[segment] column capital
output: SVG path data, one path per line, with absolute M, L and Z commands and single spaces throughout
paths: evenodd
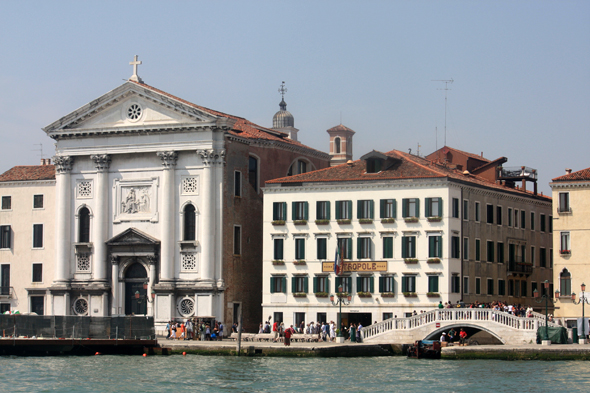
M 175 167 L 177 162 L 178 157 L 178 153 L 174 151 L 165 151 L 161 152 L 157 152 L 157 156 L 161 158 L 162 162 L 162 166 L 163 165 L 165 169 L 169 169 Z
M 119 263 L 119 257 L 115 255 L 111 255 L 110 260 L 111 258 L 111 264 L 114 265 L 118 265 Z
M 202 150 L 197 150 L 196 153 L 200 156 L 203 161 L 204 165 L 214 165 L 218 164 L 220 165 L 225 164 L 225 160 L 226 150 L 224 149 L 204 149 Z
M 149 266 L 154 265 L 155 265 L 157 261 L 157 259 L 155 255 L 148 255 L 146 258 Z
M 57 174 L 63 174 L 71 171 L 74 160 L 73 157 L 67 156 L 54 156 L 53 159 Z
M 103 172 L 109 169 L 111 160 L 111 156 L 107 154 L 102 154 L 98 155 L 91 155 L 89 158 L 93 160 L 95 164 L 95 168 L 96 168 L 98 172 Z

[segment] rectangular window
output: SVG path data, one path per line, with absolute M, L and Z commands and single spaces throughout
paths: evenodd
M 451 258 L 460 258 L 460 238 L 457 236 L 453 236 L 451 239 Z
M 0 314 L 4 314 L 11 311 L 11 307 L 10 303 L 0 303 Z
M 551 248 L 549 251 L 549 268 L 553 268 L 553 253 Z
M 404 275 L 406 276 L 402 276 L 402 292 L 406 292 L 415 293 L 416 291 L 416 276 L 412 275 Z
M 504 252 L 504 244 L 505 243 L 499 242 L 497 244 L 497 262 L 500 263 L 504 263 L 505 259 Z
M 295 241 L 295 259 L 298 260 L 305 260 L 305 239 L 303 238 L 296 238 Z
M 559 199 L 558 212 L 571 212 L 570 208 L 569 193 L 567 192 L 560 192 L 559 195 Z
M 254 189 L 255 192 L 258 193 L 258 160 L 254 157 L 250 156 L 249 159 L 249 166 L 248 170 L 249 182 Z
M 352 201 L 336 201 L 336 219 L 351 219 L 352 217 Z
M 481 293 L 481 279 L 478 277 L 476 277 L 475 280 L 475 294 L 480 295 Z
M 531 282 L 531 293 L 533 293 L 534 295 L 534 293 L 537 289 L 537 283 L 535 282 Z M 560 292 L 560 297 L 563 293 Z
M 285 293 L 287 292 L 286 277 L 284 276 L 272 276 L 270 280 L 271 291 L 269 292 L 274 293 Z
M 541 214 L 540 217 L 540 230 L 541 232 L 545 232 L 546 230 L 546 216 L 545 214 Z
M 317 238 L 317 259 L 320 260 L 326 260 L 327 258 L 327 238 Z
M 357 218 L 360 219 L 373 219 L 374 217 L 374 201 L 372 200 L 358 200 L 357 203 Z
M 42 248 L 43 246 L 43 224 L 34 224 L 33 227 L 33 248 Z
M 560 289 L 559 287 L 560 293 L 560 297 L 564 297 L 571 296 L 571 274 L 568 272 L 564 272 L 560 273 Z
M 489 278 L 487 280 L 487 295 L 493 295 L 494 293 L 494 283 L 493 279 Z
M 380 200 L 380 218 L 396 218 L 396 200 L 394 199 L 384 199 Z
M 481 244 L 480 239 L 475 239 L 475 261 L 481 261 L 480 242 Z
M 402 238 L 402 258 L 416 258 L 416 236 L 405 236 L 403 237 Z
M 285 202 L 274 202 L 273 205 L 273 221 L 286 221 L 287 213 L 287 203 Z
M 526 261 L 526 247 L 525 245 L 521 245 L 520 250 L 521 248 L 521 259 L 524 264 Z
M 429 236 L 428 238 L 429 242 L 428 257 L 431 258 L 442 258 L 442 236 Z
M 568 254 L 571 252 L 570 245 L 570 233 L 568 232 L 561 232 L 560 237 L 560 253 L 563 254 Z
M 487 241 L 487 262 L 495 262 L 494 254 L 494 250 L 495 246 L 493 241 Z
M 540 267 L 546 267 L 547 260 L 546 255 L 546 248 L 540 248 Z
M 380 277 L 379 278 L 379 292 L 382 293 L 393 293 L 395 292 L 394 283 L 394 277 L 392 276 L 382 276 Z
M 463 240 L 463 257 L 465 260 L 469 260 L 469 238 L 465 237 Z
M 283 249 L 284 251 L 284 240 L 281 238 L 277 238 L 273 240 L 274 246 L 274 260 L 283 260 L 284 258 Z
M 508 296 L 514 296 L 514 281 L 512 280 L 508 280 Z
M 488 204 L 487 206 L 486 215 L 486 222 L 489 224 L 493 224 L 494 222 L 493 212 L 494 213 L 493 205 Z
M 502 210 L 502 206 L 497 206 L 496 209 L 496 221 L 497 225 L 502 225 L 502 217 L 503 219 Z
M 42 275 L 42 266 L 44 266 L 40 263 L 33 263 L 32 266 L 32 282 L 39 282 L 37 283 L 43 282 Z
M 234 255 L 241 255 L 241 227 L 239 226 L 234 226 Z
M 475 220 L 476 222 L 480 222 L 480 204 L 479 202 L 475 202 Z
M 459 204 L 459 199 L 457 198 L 453 198 L 452 201 L 452 217 L 454 218 L 458 218 L 460 217 Z
M 4 226 L 0 226 L 0 249 L 7 249 L 11 248 L 11 229 L 10 225 L 2 225 Z
M 521 229 L 525 229 L 526 225 L 526 213 L 523 209 L 521 212 L 520 225 Z
M 308 291 L 308 277 L 306 276 L 295 276 L 293 277 L 292 278 L 292 293 L 307 293 Z
M 366 292 L 373 293 L 374 291 L 374 278 L 372 277 L 367 277 L 359 276 L 361 277 L 357 277 L 357 292 Z
M 234 174 L 234 196 L 237 197 L 241 197 L 241 184 L 242 180 L 241 173 L 240 171 L 235 171 Z
M 463 219 L 465 220 L 469 220 L 469 202 L 468 200 L 464 200 L 463 203 Z
M 519 212 L 516 208 L 514 211 L 514 227 L 515 229 L 518 228 L 518 222 Z
M 10 295 L 10 265 L 8 264 L 4 264 L 0 265 L 0 295 Z
M 530 229 L 534 231 L 535 229 L 535 214 L 536 213 L 532 212 L 530 214 Z
M 336 291 L 340 292 L 340 291 L 339 287 L 342 286 L 342 292 L 351 294 L 352 290 L 352 278 L 350 277 L 336 277 L 336 283 L 335 281 L 336 287 Z
M 426 217 L 442 217 L 442 198 L 426 198 L 425 203 L 425 209 L 426 209 L 425 213 Z
M 393 314 L 393 313 L 388 312 L 384 312 L 383 314 L 382 312 L 383 320 L 384 321 L 390 319 L 392 319 L 394 315 Z
M 358 239 L 357 248 L 357 258 L 360 259 L 370 259 L 372 254 L 372 243 L 371 238 L 367 237 L 361 237 Z
M 553 220 L 552 216 L 550 215 L 548 219 L 548 232 L 551 233 L 552 233 L 553 228 L 553 224 L 552 220 Z
M 308 202 L 304 201 L 298 201 L 296 202 L 292 202 L 292 220 L 295 221 L 308 220 Z
M 30 311 L 37 314 L 38 315 L 44 315 L 44 296 L 31 296 L 30 298 L 30 302 L 31 306 Z
M 428 292 L 433 293 L 438 293 L 439 291 L 439 279 L 438 275 L 429 275 L 428 278 Z
M 508 208 L 507 215 L 508 221 L 507 225 L 509 226 L 507 227 L 512 227 L 513 223 L 513 210 L 512 208 Z
M 393 258 L 393 237 L 383 237 L 383 257 L 384 259 L 388 259 Z
M 458 274 L 454 274 L 451 278 L 451 292 L 454 293 L 460 293 L 460 277 Z
M 36 209 L 42 209 L 44 206 L 44 196 L 42 195 L 34 195 L 33 198 L 33 208 Z
M 316 219 L 319 220 L 330 220 L 330 202 L 328 201 L 317 201 L 316 204 Z
M 519 280 L 515 280 L 514 283 L 514 296 L 516 297 L 520 297 L 520 282 Z
M 329 279 L 327 276 L 318 276 L 314 278 L 313 282 L 314 288 L 313 287 L 314 293 L 322 292 L 320 293 L 328 293 L 330 292 Z
M 338 238 L 337 242 L 339 251 L 341 254 L 343 259 L 352 259 L 352 238 Z
M 469 278 L 465 276 L 463 278 L 463 293 L 465 294 L 469 294 Z
M 520 292 L 521 297 L 527 297 L 527 282 L 523 280 L 522 282 L 521 280 L 521 294 Z
M 505 296 L 505 280 L 501 279 L 499 279 L 498 282 L 498 295 L 501 296 Z
M 402 202 L 402 215 L 404 218 L 409 217 L 419 217 L 419 199 L 417 198 L 410 198 L 408 199 L 403 199 Z
M 11 196 L 2 196 L 1 201 L 1 209 L 4 210 L 11 210 Z
M 535 256 L 536 258 L 535 251 L 535 247 L 533 246 L 531 246 L 530 262 L 534 267 L 535 265 Z

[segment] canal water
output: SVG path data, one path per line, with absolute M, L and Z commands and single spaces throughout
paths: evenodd
M 403 392 L 535 392 L 586 391 L 590 390 L 589 362 L 573 361 L 419 360 L 399 357 L 359 358 L 283 358 L 209 357 L 188 355 L 184 356 L 152 356 L 145 358 L 137 356 L 47 357 L 0 357 L 0 392 L 235 392 Z

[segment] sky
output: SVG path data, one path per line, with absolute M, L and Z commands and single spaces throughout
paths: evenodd
M 396 149 L 426 155 L 445 145 L 445 92 L 447 96 L 446 115 L 446 145 L 492 159 L 507 157 L 506 167 L 525 165 L 539 170 L 539 191 L 550 193 L 549 182 L 570 167 L 574 171 L 590 167 L 587 150 L 590 143 L 590 1 L 443 1 L 347 1 L 100 1 L 3 1 L 0 34 L 0 174 L 16 165 L 37 165 L 43 157 L 54 155 L 54 143 L 41 129 L 118 86 L 131 76 L 133 55 L 143 62 L 138 73 L 145 83 L 199 105 L 246 118 L 269 128 L 281 98 L 277 88 L 285 80 L 287 109 L 293 114 L 300 142 L 327 152 L 329 139 L 326 130 L 341 123 L 357 132 L 353 140 L 354 160 L 372 150 L 385 151 Z M 438 80 L 453 80 L 444 91 L 445 83 Z

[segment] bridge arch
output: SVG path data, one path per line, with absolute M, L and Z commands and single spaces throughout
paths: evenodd
M 427 340 L 438 340 L 443 332 L 450 330 L 453 327 L 458 333 L 460 328 L 467 328 L 485 332 L 489 334 L 495 338 L 504 345 L 506 344 L 506 341 L 495 332 L 494 331 L 480 325 L 471 323 L 452 323 L 440 327 L 429 333 L 424 339 Z

